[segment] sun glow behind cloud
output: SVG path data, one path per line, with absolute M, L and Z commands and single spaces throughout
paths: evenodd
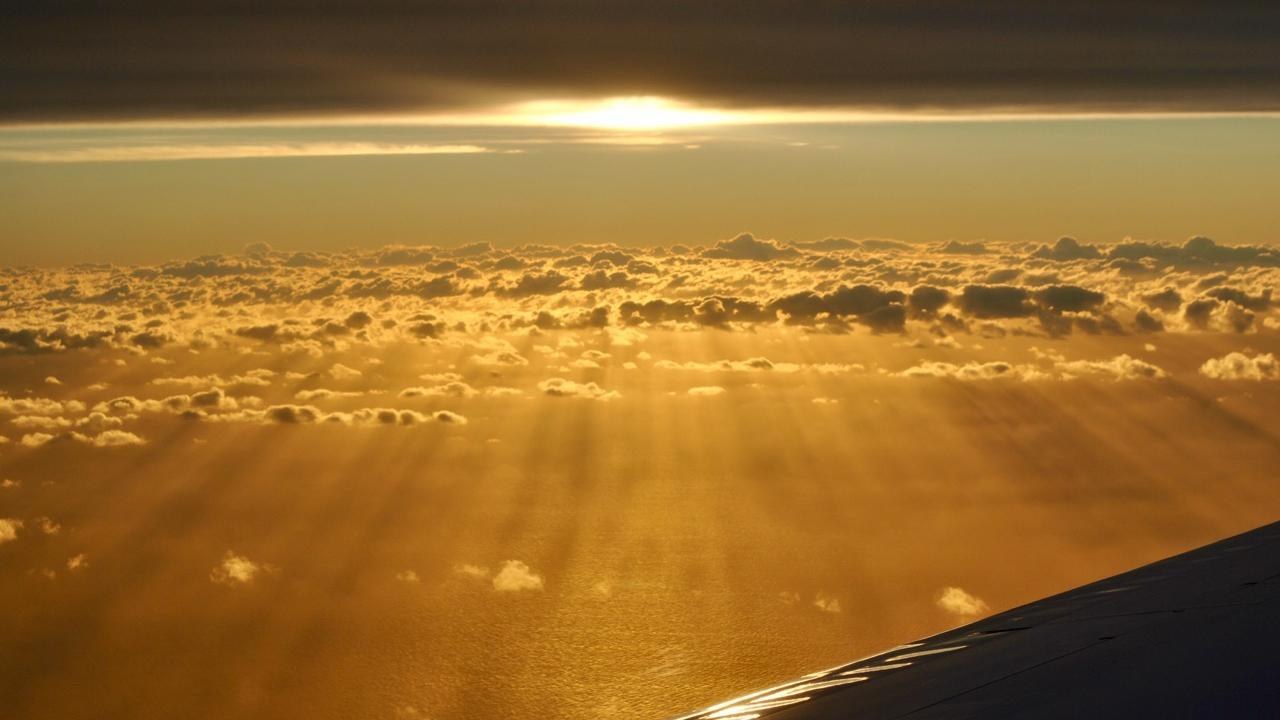
M 742 142 L 830 148 L 827 143 L 810 141 L 828 131 L 803 128 L 920 124 L 1029 123 L 1052 120 L 1151 120 L 1176 117 L 1209 117 L 1204 113 L 1073 112 L 1043 111 L 1028 107 L 959 111 L 923 107 L 911 110 L 864 107 L 717 107 L 685 98 L 639 95 L 567 98 L 547 98 L 428 113 L 260 117 L 232 119 L 177 118 L 112 122 L 21 124 L 0 127 L 0 163 L 90 163 L 230 159 L 352 157 L 370 156 L 519 154 L 550 145 L 613 145 L 624 147 L 668 146 L 696 149 L 708 144 Z M 787 128 L 786 137 L 777 136 L 777 128 Z
M 8 123 L 0 127 L 0 132 L 22 132 L 75 128 L 154 129 L 419 127 L 428 128 L 563 128 L 631 133 L 737 126 L 814 125 L 845 125 L 895 123 L 960 123 L 1073 120 L 1280 117 L 1280 112 L 1260 110 L 1218 111 L 1195 111 L 1151 109 L 1077 108 L 1066 110 L 1049 106 L 1024 105 L 958 109 L 924 105 L 907 109 L 869 105 L 780 106 L 766 105 L 719 107 L 692 99 L 655 95 L 607 95 L 590 97 L 554 97 L 421 112 L 414 111 L 231 117 L 190 117 Z
M 606 98 L 602 100 L 588 101 L 545 100 L 520 104 L 513 109 L 512 118 L 513 122 L 558 127 L 576 127 L 627 132 L 642 131 L 656 131 L 741 123 L 750 116 L 725 110 L 698 107 L 666 98 L 651 96 Z

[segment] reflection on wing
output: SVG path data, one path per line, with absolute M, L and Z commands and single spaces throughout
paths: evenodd
M 1097 718 L 1174 717 L 1280 717 L 1280 663 L 1273 658 L 1280 647 L 1280 522 L 996 615 L 966 626 L 708 708 L 679 720 L 821 720 L 879 718 L 935 719 L 973 717 Z

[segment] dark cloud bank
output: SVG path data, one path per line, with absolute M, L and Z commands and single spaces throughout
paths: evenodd
M 729 105 L 833 105 L 954 110 L 989 108 L 1219 110 L 1273 110 L 1280 107 L 1280 5 L 1264 2 L 1109 1 L 987 2 L 873 0 L 859 3 L 746 0 L 731 3 L 647 0 L 295 2 L 291 1 L 181 3 L 134 1 L 10 3 L 0 15 L 0 121 L 22 121 L 378 112 L 457 107 L 530 97 L 664 93 Z

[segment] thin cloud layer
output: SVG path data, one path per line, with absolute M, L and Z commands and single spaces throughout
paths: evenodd
M 233 144 L 141 145 L 123 145 L 83 148 L 32 150 L 0 149 L 0 160 L 31 163 L 149 162 L 165 161 L 264 158 L 348 157 L 358 156 L 471 154 L 495 152 L 492 148 L 476 145 L 445 145 L 374 143 L 370 142 L 348 143 L 325 142 L 320 143 Z

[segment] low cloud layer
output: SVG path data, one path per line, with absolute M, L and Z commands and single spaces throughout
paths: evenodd
M 0 270 L 0 455 L 0 548 L 9 644 L 17 654 L 56 635 L 58 650 L 21 707 L 59 709 L 68 682 L 119 705 L 144 685 L 162 696 L 157 712 L 180 717 L 193 697 L 224 697 L 211 708 L 240 707 L 242 686 L 200 672 L 209 657 L 228 658 L 251 690 L 275 683 L 278 652 L 319 636 L 349 640 L 321 646 L 285 716 L 322 715 L 326 687 L 379 687 L 351 715 L 385 717 L 402 697 L 425 715 L 507 717 L 567 707 L 555 693 L 600 667 L 634 667 L 678 696 L 691 655 L 668 640 L 691 628 L 723 657 L 747 651 L 760 686 L 820 654 L 852 658 L 846 639 L 881 648 L 1062 588 L 1064 572 L 1088 576 L 1127 552 L 1138 558 L 1267 519 L 1276 488 L 1277 266 L 1272 250 L 1209 243 L 961 242 L 922 247 L 878 239 L 822 238 L 797 242 L 736 234 L 700 247 L 391 247 L 335 253 L 292 252 L 253 244 L 240 254 L 145 265 Z M 450 678 L 451 666 L 490 667 L 518 680 L 499 698 L 458 692 L 451 680 L 427 697 L 414 677 Z M 683 708 L 646 706 L 628 671 L 623 683 L 600 686 L 620 707 L 674 716 Z M 122 652 L 180 684 L 100 673 Z M 386 686 L 385 659 L 413 658 L 422 670 Z M 1042 571 L 1005 578 L 991 571 L 990 557 Z M 189 633 L 191 626 L 236 628 L 232 656 L 224 633 Z M 178 657 L 166 651 L 176 636 L 195 644 Z M 570 713 L 595 720 L 601 710 L 589 701 Z M 107 633 L 79 631 L 109 615 Z
M 281 251 L 256 243 L 239 255 L 211 256 L 147 266 L 90 266 L 0 269 L 0 361 L 47 365 L 27 381 L 0 385 L 0 427 L 11 441 L 4 453 L 55 452 L 74 447 L 118 453 L 142 452 L 176 428 L 209 424 L 265 428 L 351 428 L 353 433 L 470 433 L 516 403 L 553 403 L 563 411 L 646 402 L 655 394 L 749 402 L 755 388 L 868 380 L 904 383 L 1165 383 L 1187 372 L 1154 350 L 1162 338 L 1207 343 L 1190 374 L 1198 382 L 1276 379 L 1275 356 L 1257 350 L 1280 326 L 1273 298 L 1280 279 L 1280 254 L 1266 246 L 1229 246 L 1198 236 L 1178 245 L 1135 241 L 1096 246 L 1065 237 L 1052 243 L 954 242 L 926 247 L 881 239 L 835 238 L 790 242 L 741 234 L 701 247 L 537 246 L 399 246 L 331 253 Z M 813 389 L 804 402 L 834 411 L 852 399 L 837 388 Z M 738 347 L 720 354 L 657 349 L 686 341 L 699 348 Z M 818 355 L 802 351 L 809 342 L 828 348 Z M 403 358 L 429 358 L 408 368 Z
M 778 323 L 833 333 L 902 334 L 916 328 L 939 334 L 1109 335 L 1170 332 L 1256 332 L 1274 324 L 1272 295 L 1280 268 L 1280 253 L 1269 247 L 1231 247 L 1200 237 L 1179 245 L 1129 241 L 1103 246 L 1062 239 L 1052 245 L 983 243 L 981 252 L 956 253 L 953 245 L 914 246 L 867 239 L 788 244 L 743 234 L 705 248 L 623 248 L 603 246 L 492 248 L 397 247 L 341 253 L 279 252 L 257 246 L 242 256 L 214 256 L 144 267 L 86 266 L 64 269 L 10 269 L 2 271 L 9 298 L 0 317 L 0 353 L 34 354 L 82 349 L 153 350 L 226 346 L 316 354 L 355 344 L 441 340 L 456 334 L 520 329 L 631 328 L 657 327 L 734 330 Z M 497 368 L 527 365 L 529 359 L 516 347 L 497 345 L 475 353 L 473 361 Z M 191 386 L 263 383 L 268 377 L 241 374 L 231 378 L 176 376 L 163 382 Z M 351 369 L 339 363 L 330 371 L 335 380 L 352 379 Z

